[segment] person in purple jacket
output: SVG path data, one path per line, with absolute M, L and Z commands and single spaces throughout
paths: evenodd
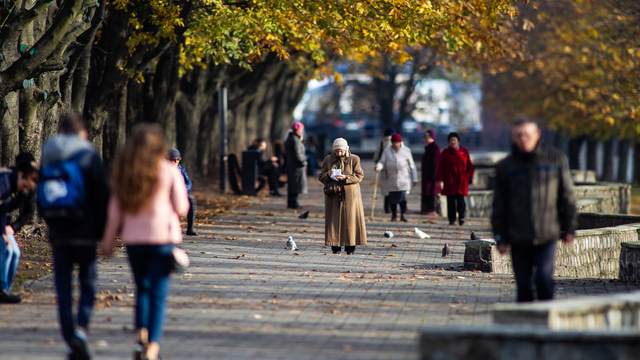
M 194 230 L 194 224 L 196 216 L 197 206 L 196 200 L 190 195 L 193 185 L 189 177 L 185 168 L 180 164 L 181 158 L 181 154 L 179 150 L 175 148 L 171 148 L 168 152 L 169 154 L 168 158 L 173 164 L 179 168 L 184 179 L 186 185 L 190 207 L 187 217 L 188 226 L 187 227 L 186 235 L 190 235 L 195 236 L 199 234 Z

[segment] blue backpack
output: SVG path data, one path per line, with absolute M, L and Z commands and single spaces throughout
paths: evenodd
M 39 184 L 37 192 L 37 202 L 39 213 L 48 225 L 57 227 L 73 225 L 78 223 L 82 220 L 86 201 L 84 176 L 80 161 L 90 151 L 81 151 L 66 161 L 53 162 L 41 169 Z

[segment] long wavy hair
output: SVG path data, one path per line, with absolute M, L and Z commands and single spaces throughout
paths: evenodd
M 158 180 L 158 169 L 160 161 L 166 157 L 168 151 L 164 141 L 160 127 L 154 124 L 141 124 L 134 127 L 131 135 L 116 156 L 112 176 L 114 190 L 119 201 L 122 212 L 137 213 L 146 203 L 152 195 L 156 188 Z

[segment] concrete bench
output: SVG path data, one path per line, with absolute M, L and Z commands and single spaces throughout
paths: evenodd
M 626 242 L 621 244 L 621 248 L 619 262 L 619 280 L 625 282 L 640 282 L 640 242 L 636 241 L 637 242 Z
M 421 360 L 605 360 L 637 360 L 640 355 L 640 332 L 562 332 L 536 327 L 496 325 L 486 327 L 425 327 L 421 329 L 419 348 Z
M 574 331 L 597 330 L 619 331 L 623 330 L 640 331 L 640 292 L 627 293 L 602 296 L 591 296 L 557 300 L 523 303 L 495 304 L 493 312 L 493 323 L 498 324 L 528 326 L 534 326 L 557 331 Z

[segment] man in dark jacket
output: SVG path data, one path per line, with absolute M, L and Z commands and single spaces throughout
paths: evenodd
M 70 347 L 69 360 L 91 359 L 87 344 L 87 332 L 96 291 L 96 245 L 102 237 L 106 220 L 110 190 L 107 180 L 108 176 L 100 156 L 87 138 L 87 132 L 81 114 L 70 114 L 61 119 L 57 135 L 50 138 L 43 146 L 42 169 L 55 163 L 77 160 L 84 179 L 84 190 L 86 199 L 82 207 L 82 215 L 73 226 L 49 220 L 49 235 L 53 250 L 55 284 L 58 296 L 59 320 L 63 337 Z M 72 311 L 72 274 L 75 263 L 79 268 L 79 281 L 81 292 L 77 316 L 75 320 Z M 43 180 L 42 186 L 47 186 L 47 181 Z
M 575 198 L 571 177 L 563 153 L 547 148 L 540 142 L 540 131 L 535 123 L 525 118 L 520 118 L 512 125 L 512 139 L 514 144 L 512 154 L 499 163 L 496 170 L 496 188 L 493 201 L 492 226 L 500 253 L 505 254 L 511 245 L 512 262 L 517 286 L 517 302 L 534 301 L 531 281 L 533 270 L 535 266 L 535 278 L 538 300 L 552 299 L 554 292 L 553 272 L 556 246 L 556 241 L 561 238 L 567 244 L 573 243 L 576 223 L 575 218 L 576 211 Z
M 19 303 L 23 297 L 11 293 L 10 288 L 18 267 L 21 253 L 15 235 L 25 223 L 33 217 L 35 206 L 35 192 L 38 176 L 36 161 L 31 153 L 21 153 L 16 158 L 15 168 L 9 169 L 0 169 L 0 297 L 0 303 Z M 15 221 L 7 222 L 8 212 L 19 209 L 19 214 Z
M 178 167 L 184 179 L 184 180 L 188 194 L 189 204 L 190 202 L 190 208 L 187 217 L 187 228 L 186 235 L 195 236 L 199 234 L 194 230 L 194 224 L 196 216 L 197 206 L 196 200 L 190 194 L 193 187 L 192 181 L 190 179 L 185 168 L 180 164 L 181 158 L 181 153 L 176 148 L 170 148 L 169 151 L 169 160 L 174 163 L 174 165 Z
M 299 122 L 294 122 L 285 143 L 286 165 L 287 171 L 288 185 L 287 192 L 288 196 L 287 205 L 288 208 L 297 209 L 301 208 L 298 202 L 298 198 L 299 194 L 307 194 L 307 188 L 306 168 L 307 164 L 305 150 L 303 142 L 304 125 Z

